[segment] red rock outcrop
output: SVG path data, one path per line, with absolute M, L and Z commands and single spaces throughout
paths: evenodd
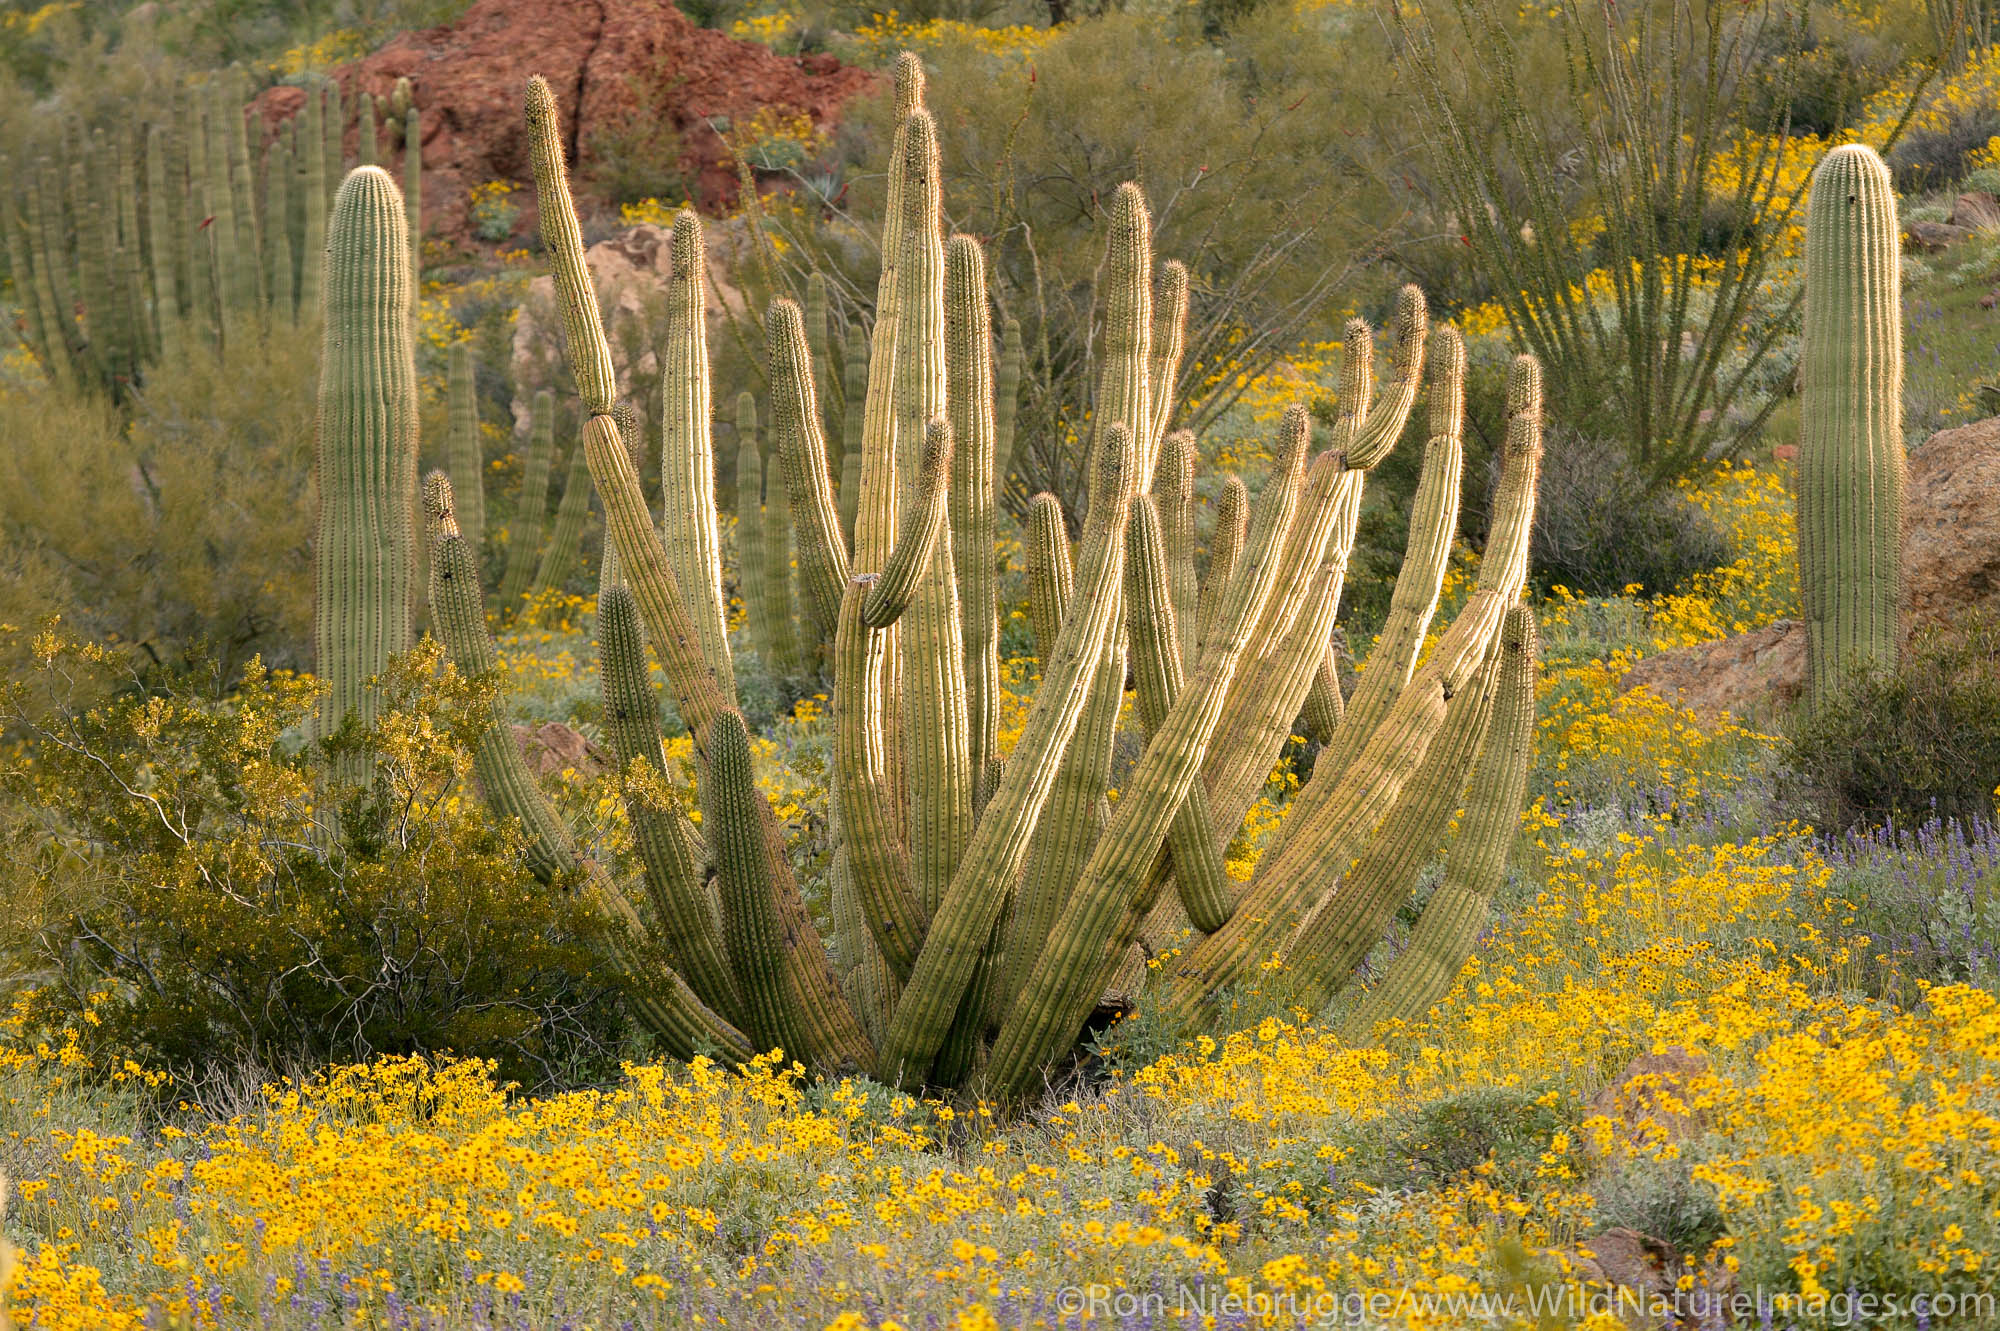
M 747 119 L 766 106 L 804 114 L 824 128 L 848 98 L 874 85 L 880 76 L 824 55 L 789 57 L 695 24 L 666 0 L 481 0 L 451 25 L 401 34 L 370 56 L 330 71 L 350 101 L 358 89 L 386 96 L 400 77 L 410 78 L 423 123 L 425 228 L 429 233 L 468 243 L 467 194 L 472 187 L 496 179 L 532 186 L 521 105 L 526 79 L 537 72 L 548 79 L 558 95 L 575 166 L 586 185 L 594 133 L 645 118 L 672 127 L 682 146 L 679 168 L 700 206 L 717 209 L 735 197 L 734 165 L 713 121 Z M 303 105 L 304 93 L 297 87 L 277 87 L 264 92 L 253 106 L 269 134 Z M 531 187 L 522 191 L 516 236 L 530 235 L 536 219 Z M 346 140 L 351 154 L 358 148 L 358 127 L 349 125 Z

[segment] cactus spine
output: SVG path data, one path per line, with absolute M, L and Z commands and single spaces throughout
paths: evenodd
M 1817 702 L 1835 695 L 1855 672 L 1894 668 L 1901 641 L 1901 535 L 1905 469 L 1901 399 L 1902 357 L 1898 217 L 1888 169 L 1872 149 L 1854 143 L 1831 150 L 1814 171 L 1807 212 L 1798 515 L 1801 590 L 1807 629 L 1810 697 Z
M 768 474 L 760 529 L 762 566 L 761 607 L 764 622 L 759 644 L 768 669 L 778 676 L 795 676 L 800 670 L 798 635 L 793 616 L 791 537 L 793 524 L 788 490 L 775 453 L 764 470 Z M 743 393 L 738 400 L 738 428 L 747 432 L 754 446 L 763 452 L 754 399 Z
M 764 471 L 757 431 L 754 397 L 747 392 L 739 395 L 737 406 L 738 449 L 736 474 L 738 583 L 752 640 L 769 669 L 773 658 L 769 618 L 765 604 L 766 563 L 764 549 L 762 493 L 764 489 Z
M 393 180 L 377 169 L 352 172 L 336 197 L 325 261 L 326 320 L 319 400 L 318 474 L 320 517 L 316 550 L 316 639 L 318 669 L 329 690 L 321 714 L 322 734 L 331 733 L 350 715 L 371 723 L 377 706 L 365 683 L 410 646 L 415 544 L 411 521 L 416 499 L 418 412 L 415 366 L 407 309 L 410 278 L 403 209 Z M 336 769 L 349 780 L 365 775 L 349 763 Z

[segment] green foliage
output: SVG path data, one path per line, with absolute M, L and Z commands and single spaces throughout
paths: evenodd
M 576 894 L 547 892 L 525 868 L 519 835 L 462 797 L 471 743 L 492 699 L 492 684 L 456 675 L 428 641 L 378 681 L 379 720 L 367 730 L 351 724 L 326 742 L 326 751 L 365 755 L 375 780 L 363 790 L 332 787 L 324 752 L 289 738 L 314 710 L 312 681 L 268 671 L 254 659 L 225 697 L 213 668 L 126 687 L 114 703 L 86 710 L 86 682 L 117 674 L 114 655 L 49 634 L 37 644 L 38 670 L 5 692 L 6 718 L 28 741 L 0 782 L 19 814 L 5 843 L 8 890 L 27 933 L 9 941 L 49 974 L 34 1003 L 55 1024 L 96 1006 L 89 1039 L 150 1066 L 195 1073 L 247 1061 L 265 1073 L 392 1052 L 452 1052 L 500 1059 L 504 1075 L 532 1085 L 566 1082 L 605 1066 L 622 1033 L 617 1003 L 598 949 L 605 927 Z
M 230 675 L 254 652 L 273 665 L 299 666 L 311 660 L 310 492 L 317 340 L 258 334 L 220 358 L 201 350 L 157 365 L 125 422 L 110 404 L 39 386 L 0 395 L 0 522 L 0 621 L 28 627 L 60 613 L 78 633 L 129 648 L 143 661 L 180 665 L 204 647 Z M 10 670 L 19 663 L 19 642 L 0 650 L 0 663 Z
M 1780 233 L 1796 211 L 1798 190 L 1782 170 L 1788 136 L 1783 117 L 1801 70 L 1764 59 L 1770 45 L 1799 44 L 1806 7 L 1802 0 L 1767 0 L 1748 6 L 1693 0 L 1609 10 L 1568 0 L 1547 15 L 1491 0 L 1458 0 L 1446 9 L 1397 20 L 1428 116 L 1423 122 L 1438 200 L 1432 225 L 1463 240 L 1519 342 L 1539 355 L 1551 375 L 1551 408 L 1574 428 L 1624 442 L 1632 462 L 1654 483 L 1678 477 L 1757 432 L 1775 402 L 1758 373 L 1790 322 L 1791 310 L 1764 298 Z M 1603 222 L 1594 241 L 1574 224 L 1587 218 Z M 1752 85 L 1763 116 L 1753 118 Z
M 1481 1170 L 1502 1191 L 1531 1190 L 1538 1164 L 1551 1136 L 1566 1125 L 1555 1094 L 1532 1087 L 1485 1086 L 1467 1090 L 1392 1113 L 1386 1118 L 1341 1135 L 1346 1158 L 1329 1169 L 1334 1174 L 1364 1183 L 1373 1190 L 1439 1188 Z
M 1596 1201 L 1595 1214 L 1599 1229 L 1622 1226 L 1659 1239 L 1683 1254 L 1701 1255 L 1728 1230 L 1713 1186 L 1693 1178 L 1693 1160 L 1685 1153 L 1661 1161 L 1641 1153 L 1594 1177 L 1589 1188 Z
M 1982 615 L 1953 628 L 1918 635 L 1894 671 L 1879 668 L 1857 674 L 1843 691 L 1818 701 L 1791 737 L 1785 790 L 1812 824 L 1830 833 L 1892 821 L 1909 828 L 1933 816 L 1955 819 L 1991 814 L 2000 777 L 2000 625 Z
M 1541 586 L 1562 585 L 1583 596 L 1617 596 L 1635 585 L 1653 593 L 1671 590 L 1693 575 L 1729 563 L 1731 546 L 1714 521 L 1675 487 L 1650 487 L 1617 443 L 1560 430 L 1548 446 L 1534 536 L 1533 567 Z

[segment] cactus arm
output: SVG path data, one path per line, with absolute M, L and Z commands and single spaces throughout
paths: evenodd
M 706 265 L 701 223 L 691 210 L 683 209 L 675 218 L 671 240 L 673 269 L 670 281 L 662 392 L 661 451 L 664 504 L 662 534 L 669 560 L 702 647 L 726 698 L 735 699 L 734 675 L 727 639 L 716 519 L 706 323 Z
M 772 668 L 770 629 L 765 603 L 766 570 L 764 552 L 762 492 L 764 488 L 763 467 L 756 427 L 754 399 L 748 392 L 739 395 L 737 417 L 738 447 L 736 471 L 737 509 L 736 545 L 739 589 L 752 639 L 768 668 Z
M 483 453 L 477 400 L 476 371 L 469 342 L 454 343 L 449 354 L 447 372 L 448 429 L 447 468 L 456 497 L 460 530 L 474 554 L 475 568 L 484 542 L 485 510 Z M 306 191 L 306 208 L 312 208 L 313 191 Z
M 862 484 L 863 458 L 863 432 L 867 386 L 867 343 L 858 327 L 850 326 L 846 334 L 843 363 L 845 398 L 842 428 L 842 450 L 838 496 L 840 526 L 851 550 L 856 539 L 856 516 Z
M 1198 604 L 1198 584 L 1195 565 L 1196 530 L 1194 504 L 1195 439 L 1191 432 L 1180 431 L 1163 439 L 1152 488 L 1160 510 L 1171 598 L 1185 671 L 1196 667 Z
M 145 155 L 148 237 L 151 262 L 152 303 L 163 359 L 178 358 L 184 347 L 184 329 L 176 276 L 183 250 L 175 243 L 174 202 L 178 192 L 168 187 L 172 172 L 168 126 L 156 123 L 147 132 Z M 302 268 L 308 271 L 316 269 L 317 255 L 305 255 Z
M 1519 833 L 1534 743 L 1537 637 L 1533 611 L 1524 605 L 1510 608 L 1502 635 L 1502 659 L 1493 714 L 1468 787 L 1467 803 L 1459 831 L 1447 853 L 1442 881 L 1422 914 L 1406 949 L 1394 960 L 1384 980 L 1364 997 L 1346 1025 L 1347 1037 L 1359 1043 L 1386 1021 L 1416 1021 L 1450 990 L 1487 921 L 1492 897 L 1505 879 L 1509 856 Z
M 362 165 L 377 164 L 380 159 L 375 101 L 371 94 L 363 92 L 359 94 L 358 154 Z
M 771 305 L 766 322 L 774 432 L 790 496 L 792 516 L 797 531 L 800 584 L 822 623 L 837 623 L 850 572 L 847 545 L 830 478 L 806 336 L 797 305 L 782 298 Z
M 416 504 L 418 409 L 414 354 L 406 312 L 409 277 L 402 207 L 393 181 L 380 171 L 359 170 L 348 178 L 337 197 L 325 260 L 327 313 L 319 397 L 318 466 L 320 509 L 316 561 L 316 640 L 318 669 L 329 690 L 322 712 L 322 734 L 331 733 L 350 713 L 371 721 L 377 705 L 365 682 L 410 646 L 415 549 L 412 515 Z M 344 779 L 359 780 L 365 774 L 350 761 L 338 768 Z
M 843 837 L 853 889 L 865 923 L 898 982 L 908 979 L 929 922 L 913 883 L 908 858 L 895 829 L 881 781 L 882 739 L 879 733 L 879 707 L 865 695 L 880 679 L 871 657 L 882 652 L 882 634 L 864 624 L 862 606 L 869 593 L 865 583 L 855 583 L 844 598 L 838 621 L 835 679 L 836 737 L 834 759 Z
M 1016 318 L 1009 316 L 1003 320 L 1000 359 L 995 390 L 995 484 L 1003 485 L 1011 470 L 1017 442 L 1016 427 L 1024 354 L 1020 325 Z
M 279 318 L 288 323 L 296 319 L 297 309 L 290 227 L 288 222 L 290 185 L 293 174 L 290 149 L 281 135 L 266 158 L 265 187 L 265 220 L 263 229 L 270 271 L 268 282 L 271 303 Z
M 552 392 L 543 388 L 532 399 L 528 445 L 519 500 L 508 530 L 508 560 L 498 596 L 503 614 L 519 617 L 523 612 L 522 599 L 528 591 L 541 549 L 546 516 L 547 495 L 555 448 L 555 402 Z
M 1409 896 L 1444 837 L 1492 715 L 1501 654 L 1497 637 L 1477 673 L 1450 699 L 1441 730 L 1352 868 L 1319 899 L 1284 949 L 1291 1001 L 1317 1012 L 1345 982 Z
M 1330 642 L 1314 669 L 1303 712 L 1310 737 L 1322 746 L 1328 745 L 1339 729 L 1345 713 L 1345 704 L 1335 667 L 1332 647 Z
M 1278 948 L 1319 894 L 1342 873 L 1368 833 L 1393 804 L 1443 724 L 1447 700 L 1468 682 L 1525 584 L 1528 541 L 1532 527 L 1541 452 L 1539 367 L 1531 356 L 1519 356 L 1509 373 L 1509 401 L 1512 411 L 1492 529 L 1473 595 L 1357 757 L 1307 821 L 1290 831 L 1283 846 L 1266 855 L 1230 922 L 1196 948 L 1179 971 L 1168 1003 L 1181 1014 L 1190 1014 L 1203 994 L 1245 979 Z
M 422 156 L 420 111 L 412 105 L 404 113 L 402 138 L 404 151 L 403 165 L 405 201 L 410 238 L 412 271 L 420 283 L 423 233 L 422 214 Z
M 807 278 L 804 312 L 804 334 L 809 353 L 815 403 L 822 406 L 829 414 L 825 420 L 815 419 L 822 429 L 828 428 L 834 412 L 839 410 L 844 387 L 833 373 L 834 360 L 830 338 L 831 320 L 828 282 L 823 272 L 815 269 Z M 832 458 L 829 462 L 837 468 L 840 459 Z
M 862 612 L 863 622 L 872 629 L 885 629 L 896 623 L 909 607 L 946 526 L 948 476 L 953 447 L 949 428 L 942 420 L 934 420 L 927 432 L 926 449 L 914 502 L 904 516 L 903 529 L 882 572 L 875 577 Z
M 1176 406 L 1175 389 L 1185 348 L 1189 301 L 1189 273 L 1180 260 L 1171 260 L 1161 266 L 1153 302 L 1155 319 L 1149 373 L 1152 416 L 1150 428 L 1156 444 L 1164 439 Z
M 815 1066 L 864 1068 L 873 1061 L 867 1040 L 834 984 L 830 963 L 790 877 L 765 797 L 755 784 L 747 729 L 740 714 L 728 708 L 718 715 L 704 736 L 707 771 L 701 786 L 705 828 L 716 856 L 725 934 L 752 1036 L 767 1048 L 776 1045 Z
M 791 544 L 793 525 L 788 485 L 781 467 L 781 459 L 774 453 L 771 457 L 761 533 L 764 568 L 763 583 L 763 611 L 769 648 L 765 666 L 778 677 L 796 676 L 801 667 L 793 609 Z M 739 422 L 748 424 L 751 438 L 758 439 L 754 401 L 747 393 L 739 396 Z
M 741 1012 L 740 999 L 689 841 L 679 825 L 683 818 L 677 807 L 659 808 L 635 787 L 634 764 L 644 761 L 661 780 L 665 776 L 656 693 L 647 674 L 643 631 L 629 587 L 614 586 L 600 598 L 597 615 L 599 670 L 604 710 L 604 729 L 620 768 L 627 811 L 666 956 L 705 1003 L 724 1015 Z
M 971 772 L 983 788 L 989 766 L 997 760 L 999 679 L 998 622 L 994 551 L 998 542 L 994 471 L 995 441 L 993 368 L 984 253 L 978 242 L 967 236 L 953 236 L 946 255 L 947 397 L 955 446 L 950 494 L 955 571 L 959 594 Z M 975 806 L 983 805 L 988 789 L 975 791 Z
M 1140 498 L 1128 530 L 1127 596 L 1132 665 L 1141 724 L 1149 738 L 1158 733 L 1184 684 L 1182 655 L 1170 592 L 1169 557 L 1161 519 L 1150 496 Z M 1226 918 L 1233 903 L 1202 784 L 1193 782 L 1169 828 L 1167 839 L 1175 879 L 1187 919 L 1203 932 L 1213 932 Z
M 1249 502 L 1248 491 L 1239 476 L 1225 476 L 1222 492 L 1217 502 L 1216 517 L 1211 535 L 1209 560 L 1200 588 L 1197 613 L 1197 660 L 1213 637 L 1213 626 L 1220 607 L 1220 590 L 1227 585 L 1231 569 L 1245 539 Z
M 299 159 L 303 169 L 299 204 L 301 215 L 299 258 L 300 265 L 299 318 L 307 324 L 319 317 L 323 294 L 319 255 L 324 247 L 327 212 L 327 166 L 321 97 L 309 90 L 299 144 Z M 482 521 L 472 535 L 476 542 L 484 540 L 483 493 L 477 510 Z
M 1100 425 L 1121 424 L 1133 432 L 1139 470 L 1127 483 L 1144 486 L 1152 480 L 1159 440 L 1152 436 L 1153 415 L 1148 381 L 1153 336 L 1151 223 L 1144 197 L 1137 185 L 1128 181 L 1118 187 L 1110 207 L 1105 293 L 1104 362 L 1097 392 L 1094 417 Z
M 1351 468 L 1369 471 L 1387 456 L 1400 437 L 1424 375 L 1428 320 L 1426 304 L 1420 288 L 1408 284 L 1398 291 L 1394 347 L 1391 358 L 1395 373 L 1388 390 L 1381 400 L 1352 419 L 1352 430 L 1338 444 Z M 1372 376 L 1372 335 L 1361 352 L 1359 371 Z
M 922 1080 L 975 976 L 977 955 L 985 949 L 1030 846 L 1063 756 L 1081 717 L 1089 689 L 1117 621 L 1124 560 L 1124 535 L 1136 470 L 1135 446 L 1129 431 L 1116 425 L 1104 432 L 1095 464 L 1076 606 L 1063 622 L 1021 736 L 933 921 L 909 982 L 898 1001 L 884 1040 L 882 1074 Z
M 1039 658 L 1045 665 L 1051 658 L 1055 642 L 1073 594 L 1073 574 L 1070 548 L 1059 499 L 1045 492 L 1031 502 L 1025 542 L 1029 588 L 1030 620 Z
M 1407 684 L 1439 600 L 1456 526 L 1462 461 L 1461 430 L 1463 398 L 1464 348 L 1456 332 L 1448 326 L 1438 329 L 1430 390 L 1430 435 L 1412 508 L 1406 550 L 1388 615 L 1360 683 L 1340 725 L 1316 761 L 1313 780 L 1296 799 L 1293 812 L 1304 812 L 1308 822 Z M 1528 428 L 1517 402 L 1510 402 L 1511 428 Z
M 1865 145 L 1845 145 L 1828 152 L 1813 174 L 1807 211 L 1797 524 L 1801 594 L 1807 629 L 1809 697 L 1814 706 L 1840 691 L 1857 670 L 1894 668 L 1901 644 L 1901 543 L 1906 465 L 1902 437 L 1902 343 L 1897 206 L 1887 166 Z
M 1250 552 L 1231 579 L 1231 600 L 1217 644 L 1204 658 L 1194 680 L 1177 696 L 1127 782 L 1104 834 L 1100 837 L 996 1039 L 986 1074 L 992 1086 L 1014 1096 L 1026 1091 L 1057 1047 L 1075 1037 L 1097 996 L 1097 982 L 1128 946 L 1147 902 L 1144 898 L 1159 845 L 1200 774 L 1203 754 L 1222 717 L 1231 681 L 1245 648 L 1248 632 L 1280 578 L 1281 562 L 1271 556 L 1290 527 L 1298 503 L 1306 440 L 1299 432 L 1286 441 L 1266 483 Z M 1164 598 L 1164 576 L 1155 576 L 1156 595 Z
M 575 842 L 528 769 L 495 700 L 474 749 L 473 759 L 483 798 L 499 816 L 518 819 L 528 840 L 528 867 L 544 882 L 580 871 L 595 904 L 611 918 L 613 955 L 628 978 L 627 996 L 642 1023 L 682 1056 L 713 1047 L 747 1058 L 752 1049 L 744 1035 L 699 998 L 674 969 L 660 966 L 645 954 L 637 939 L 642 929 L 628 901 L 598 866 L 580 857 Z M 426 525 L 434 532 L 430 592 L 433 618 L 457 671 L 472 678 L 491 675 L 500 665 L 486 625 L 482 599 L 470 552 L 452 516 L 450 481 L 440 472 L 433 472 L 425 484 Z
M 219 77 L 218 88 L 228 139 L 228 175 L 235 213 L 235 245 L 241 266 L 238 270 L 240 308 L 246 312 L 263 309 L 266 295 L 263 285 L 254 178 L 249 154 L 244 92 L 239 73 L 233 69 Z
M 592 478 L 605 502 L 607 529 L 619 552 L 620 566 L 638 601 L 651 643 L 663 662 L 682 722 L 698 735 L 726 704 L 714 666 L 704 656 L 645 501 L 634 463 L 610 415 L 615 399 L 615 375 L 583 252 L 580 226 L 568 189 L 556 105 L 546 82 L 537 76 L 529 81 L 526 104 L 542 231 L 562 309 L 569 358 L 586 414 L 584 442 Z

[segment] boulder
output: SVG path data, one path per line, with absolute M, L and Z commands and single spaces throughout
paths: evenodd
M 1608 1119 L 1614 1135 L 1632 1145 L 1651 1147 L 1661 1142 L 1683 1143 L 1706 1128 L 1706 1116 L 1699 1106 L 1701 1081 L 1712 1072 L 1709 1060 L 1672 1045 L 1658 1053 L 1646 1052 L 1631 1059 L 1616 1081 L 1603 1088 L 1586 1104 L 1587 1116 Z
M 2000 230 L 2000 200 L 1991 193 L 1983 191 L 1969 191 L 1956 196 L 1948 221 L 1953 225 L 1979 231 Z
M 793 58 L 697 25 L 667 0 L 480 0 L 450 25 L 400 34 L 372 55 L 329 71 L 350 103 L 358 91 L 386 95 L 406 76 L 422 111 L 426 232 L 471 246 L 467 191 L 490 180 L 522 185 L 513 244 L 534 234 L 536 215 L 521 102 L 527 78 L 540 72 L 556 90 L 579 186 L 586 190 L 598 132 L 637 122 L 672 130 L 680 148 L 679 170 L 695 203 L 715 211 L 732 202 L 737 186 L 732 157 L 715 126 L 753 117 L 765 107 L 803 114 L 825 129 L 847 99 L 878 84 L 880 76 L 821 54 Z M 268 138 L 303 105 L 303 89 L 287 86 L 269 89 L 252 104 Z M 358 149 L 358 126 L 350 124 L 345 135 L 350 156 Z
M 1903 242 L 1906 249 L 1921 253 L 1940 252 L 1974 234 L 1969 227 L 1929 221 L 1913 220 L 1904 224 Z
M 539 778 L 559 777 L 567 770 L 587 779 L 592 779 L 612 770 L 611 760 L 605 752 L 581 733 L 560 722 L 545 722 L 538 725 L 511 724 L 510 728 L 515 743 L 530 768 Z
M 672 272 L 670 227 L 641 223 L 586 248 L 586 262 L 591 272 L 621 394 L 649 402 L 660 381 L 659 352 L 663 346 L 668 285 Z M 527 439 L 532 392 L 544 386 L 555 390 L 560 398 L 571 390 L 565 363 L 562 326 L 552 278 L 545 274 L 531 280 L 515 322 L 509 367 L 516 395 L 511 405 L 517 439 Z M 707 304 L 710 344 L 722 333 L 722 320 L 730 313 L 756 327 L 743 296 L 725 278 L 743 248 L 740 222 L 706 223 Z
M 2000 613 L 2000 517 L 1992 498 L 2000 492 L 2000 416 L 1935 434 L 1909 454 L 1902 553 L 1906 636 L 1950 625 L 1972 610 Z M 1805 635 L 1802 623 L 1787 620 L 1735 637 L 1665 652 L 1641 660 L 1622 680 L 1625 690 L 1646 687 L 1710 720 L 1727 713 L 1741 718 L 1768 719 L 1803 695 L 1805 677 Z

